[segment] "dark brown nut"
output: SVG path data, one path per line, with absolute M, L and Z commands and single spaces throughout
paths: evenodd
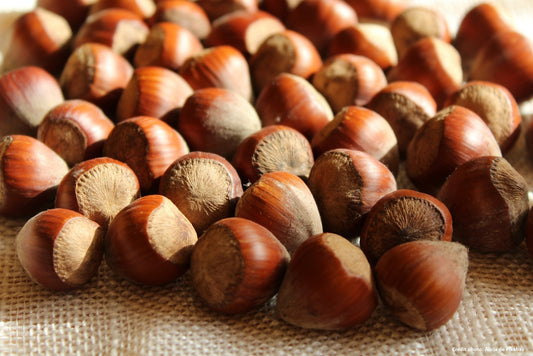
M 78 213 L 67 209 L 49 209 L 38 214 L 27 221 L 17 235 L 15 243 L 18 258 L 27 274 L 38 284 L 51 290 L 58 291 L 72 290 L 79 288 L 88 282 L 96 273 L 102 259 L 103 251 L 103 241 L 104 231 L 97 223 Z
M 191 222 L 200 236 L 209 226 L 217 221 L 234 215 L 235 205 L 243 193 L 241 181 L 238 174 L 228 161 L 221 156 L 211 153 L 196 151 L 180 157 L 170 165 L 161 178 L 159 189 L 159 193 L 169 198 Z
M 211 225 L 202 235 L 194 248 L 191 259 L 191 275 L 194 288 L 201 299 L 208 307 L 216 311 L 228 314 L 242 313 L 261 306 L 277 293 L 289 260 L 289 256 L 285 248 L 268 229 L 252 221 L 246 219 L 233 217 L 220 220 Z
M 291 255 L 303 241 L 312 236 L 323 232 L 319 211 L 311 192 L 303 180 L 288 172 L 278 171 L 263 174 L 258 180 L 245 190 L 235 209 L 235 216 L 244 218 L 254 221 L 264 226 L 274 234 L 287 249 Z
M 277 311 L 280 318 L 289 323 L 304 328 L 326 330 L 343 330 L 362 323 L 370 318 L 377 306 L 378 299 L 371 268 L 364 254 L 359 248 L 340 236 L 332 233 L 322 233 L 309 238 L 298 247 L 291 259 L 277 297 Z
M 504 157 L 485 156 L 473 159 L 459 166 L 448 178 L 439 192 L 437 197 L 449 208 L 453 219 L 454 239 L 477 251 L 499 253 L 509 251 L 517 247 L 524 240 L 524 224 L 529 210 L 528 199 L 528 184 L 522 175 L 515 170 Z
M 309 142 L 301 133 L 294 129 L 283 125 L 273 125 L 265 127 L 243 140 L 237 149 L 233 158 L 232 163 L 245 183 L 249 182 L 253 183 L 262 175 L 269 172 L 280 171 L 285 171 L 293 174 L 306 181 L 314 161 L 313 153 Z
M 147 195 L 136 200 L 122 209 L 111 222 L 105 236 L 105 260 L 112 270 L 120 276 L 136 283 L 150 285 L 158 285 L 172 282 L 181 276 L 189 269 L 190 257 L 193 248 L 198 238 L 193 226 L 188 220 L 170 200 L 160 195 Z
M 360 246 L 373 267 L 385 252 L 400 244 L 421 239 L 432 240 L 451 241 L 453 232 L 452 217 L 447 207 L 442 202 L 431 195 L 408 189 L 401 189 L 383 196 L 370 210 L 367 215 L 360 236 Z
M 346 149 L 335 149 L 326 152 L 319 157 L 313 166 L 309 175 L 308 184 L 317 204 L 325 231 L 336 233 L 351 240 L 359 236 L 362 226 L 367 214 L 376 202 L 385 195 L 397 189 L 395 177 L 386 166 L 365 152 Z

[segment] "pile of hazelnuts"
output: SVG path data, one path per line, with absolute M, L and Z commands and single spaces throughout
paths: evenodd
M 37 283 L 50 290 L 69 290 L 81 287 L 94 277 L 103 258 L 118 277 L 149 286 L 171 283 L 188 272 L 196 294 L 209 307 L 224 314 L 242 313 L 258 307 L 275 296 L 277 315 L 290 324 L 311 329 L 345 329 L 368 320 L 380 301 L 402 322 L 419 330 L 432 330 L 445 324 L 455 314 L 462 298 L 468 266 L 468 249 L 492 254 L 517 250 L 527 235 L 529 251 L 533 256 L 533 214 L 529 214 L 528 183 L 502 156 L 516 144 L 522 124 L 518 104 L 533 96 L 533 43 L 515 29 L 498 7 L 484 2 L 467 11 L 453 40 L 441 12 L 392 0 L 71 0 L 38 0 L 38 8 L 15 19 L 0 84 L 0 215 L 29 218 L 16 236 L 16 252 L 25 271 Z M 414 189 L 398 189 L 396 180 L 401 162 Z M 533 128 L 526 129 L 527 149 L 533 153 Z

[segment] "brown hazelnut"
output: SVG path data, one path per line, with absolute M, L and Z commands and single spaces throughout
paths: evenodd
M 133 73 L 133 68 L 127 60 L 107 46 L 95 43 L 87 43 L 75 49 L 69 57 L 60 77 L 59 82 L 63 91 L 67 99 L 82 99 L 93 103 L 101 108 L 108 115 L 115 115 L 117 103 L 123 91 L 130 79 Z
M 285 31 L 273 34 L 266 38 L 261 44 L 255 53 L 249 60 L 251 75 L 255 91 L 258 93 L 272 80 L 278 75 L 285 72 L 300 76 L 307 79 L 319 69 L 322 64 L 322 60 L 318 52 L 312 43 L 304 36 L 292 30 L 285 30 Z
M 123 208 L 139 197 L 140 193 L 140 188 L 138 180 L 132 169 L 122 162 L 106 157 L 98 157 L 78 163 L 72 167 L 59 183 L 55 200 L 55 207 L 73 210 L 78 212 L 99 224 L 105 230 L 116 214 Z
M 101 109 L 87 101 L 74 99 L 72 100 L 67 100 L 55 107 L 47 113 L 39 126 L 37 133 L 37 138 L 51 148 L 66 161 L 69 167 L 84 160 L 102 156 L 102 147 L 109 134 L 114 127 L 114 123 L 107 117 Z
M 171 124 L 175 121 L 176 113 L 183 105 L 185 101 L 194 91 L 187 82 L 178 74 L 168 69 L 155 66 L 148 66 L 135 69 L 133 74 L 123 91 L 117 105 L 116 118 L 118 122 L 137 116 L 149 116 L 161 119 Z
M 322 233 L 305 240 L 294 252 L 284 277 L 278 294 L 276 307 L 279 317 L 289 323 L 303 328 L 327 330 L 343 330 L 362 323 L 369 319 L 378 305 L 378 298 L 370 265 L 360 248 L 352 244 L 341 236 L 331 233 Z
M 352 26 L 346 27 L 335 35 L 332 39 L 328 47 L 328 57 L 331 57 L 342 54 L 352 54 L 367 57 L 377 64 L 381 69 L 385 71 L 397 64 L 398 56 L 389 28 L 384 25 L 368 23 L 363 23 Z
M 486 44 L 480 49 L 471 66 L 468 78 L 471 80 L 489 81 L 506 87 L 511 93 L 518 103 L 525 101 L 533 96 L 533 41 L 525 35 L 515 31 L 503 31 L 496 34 L 488 40 Z
M 103 251 L 103 241 L 104 231 L 97 223 L 78 213 L 67 209 L 49 209 L 38 214 L 27 221 L 17 235 L 15 240 L 17 256 L 25 271 L 36 283 L 51 290 L 60 291 L 77 289 L 88 282 L 96 273 L 102 259 Z
M 355 11 L 345 2 L 341 0 L 302 0 L 287 14 L 286 25 L 290 29 L 300 33 L 308 38 L 315 46 L 320 53 L 325 53 L 329 42 L 339 31 L 348 26 L 355 25 L 358 21 Z
M 242 313 L 262 305 L 276 294 L 284 274 L 289 260 L 289 256 L 285 248 L 268 229 L 252 221 L 241 218 L 232 217 L 217 221 L 204 232 L 195 246 L 191 258 L 191 275 L 194 288 L 197 294 L 206 305 L 213 310 L 227 314 Z
M 115 273 L 122 277 L 139 284 L 158 285 L 174 281 L 188 270 L 192 249 L 197 240 L 197 235 L 192 225 L 173 203 L 165 197 L 160 195 L 147 195 L 136 200 L 119 211 L 109 226 L 105 236 L 105 254 L 106 262 Z
M 248 62 L 242 54 L 233 47 L 224 45 L 204 49 L 195 55 L 190 56 L 181 67 L 179 73 L 190 85 L 194 90 L 211 87 L 215 87 L 233 90 L 241 95 L 251 103 L 254 99 Z
M 406 173 L 410 180 L 421 190 L 432 195 L 436 193 L 449 175 L 460 165 L 474 158 L 484 156 L 501 156 L 501 152 L 497 142 L 489 128 L 477 114 L 470 110 L 459 106 L 450 106 L 440 111 L 417 130 L 407 149 L 406 162 Z
M 294 9 L 302 0 L 262 0 L 260 3 L 260 8 L 265 11 L 273 15 L 285 23 L 288 13 Z
M 363 56 L 351 54 L 341 54 L 329 58 L 324 62 L 322 66 L 314 75 L 312 81 L 313 86 L 326 98 L 335 113 L 339 112 L 346 106 L 355 105 L 362 106 L 367 104 L 377 92 L 387 85 L 387 80 L 383 71 L 375 62 L 368 58 Z
M 238 146 L 244 139 L 261 128 L 261 122 L 257 113 L 251 103 L 235 92 L 227 89 L 211 87 L 213 88 L 198 89 L 186 100 L 180 112 L 176 128 L 185 138 L 192 150 L 216 153 L 230 160 Z
M 526 245 L 529 253 L 532 258 L 533 256 L 533 216 L 532 209 L 530 209 L 527 216 L 525 224 Z
M 149 32 L 149 28 L 144 21 L 142 17 L 128 10 L 117 8 L 111 8 L 94 13 L 87 17 L 74 38 L 73 47 L 76 48 L 86 43 L 99 43 L 107 46 L 119 54 L 129 57 L 133 54 L 136 48 L 140 43 L 144 42 Z
M 32 136 L 36 135 L 37 129 L 47 112 L 64 101 L 64 98 L 60 87 L 56 79 L 46 71 L 41 68 L 33 66 L 27 66 L 10 71 L 0 76 L 0 137 L 13 134 L 19 134 Z
M 134 171 L 139 181 L 141 191 L 145 193 L 153 191 L 157 191 L 159 180 L 166 170 L 175 160 L 189 152 L 189 147 L 181 135 L 166 123 L 156 118 L 145 116 L 138 116 L 120 122 L 113 128 L 103 146 L 103 155 L 124 162 Z
M 485 156 L 473 159 L 459 166 L 448 178 L 438 193 L 438 198 L 449 208 L 453 219 L 454 239 L 477 251 L 486 252 L 505 252 L 515 248 L 524 240 L 524 223 L 529 210 L 528 199 L 528 185 L 525 179 L 510 164 L 504 157 Z
M 453 232 L 452 217 L 447 207 L 442 202 L 431 195 L 408 189 L 401 189 L 382 196 L 372 207 L 366 216 L 360 237 L 360 246 L 373 267 L 385 252 L 400 244 L 421 239 L 428 240 L 451 241 Z
M 205 40 L 211 29 L 211 24 L 204 10 L 195 2 L 187 0 L 163 0 L 157 2 L 157 6 L 156 11 L 151 20 L 152 23 L 167 22 L 174 23 L 186 28 L 200 40 Z
M 483 2 L 468 10 L 461 20 L 453 43 L 460 54 L 465 71 L 468 72 L 473 61 L 479 51 L 488 40 L 497 33 L 505 31 L 511 30 L 512 26 L 510 21 L 502 8 L 495 3 Z
M 391 23 L 390 30 L 399 56 L 402 56 L 410 46 L 419 40 L 425 37 L 434 37 L 448 43 L 451 41 L 450 34 L 446 20 L 442 13 L 436 10 L 429 8 L 416 6 L 407 8 L 396 17 Z
M 303 241 L 314 235 L 323 232 L 319 211 L 311 192 L 303 180 L 289 172 L 277 171 L 263 174 L 259 179 L 246 189 L 236 205 L 235 216 L 245 218 L 257 222 L 270 230 L 287 249 L 291 255 Z
M 311 143 L 316 158 L 331 149 L 342 148 L 353 149 L 363 151 L 385 164 L 394 175 L 397 175 L 399 164 L 399 153 L 396 136 L 390 124 L 379 114 L 371 110 L 362 107 L 354 106 L 346 106 L 336 115 L 334 119 L 330 122 L 314 136 Z
M 134 63 L 135 67 L 156 66 L 167 68 L 177 72 L 183 63 L 192 55 L 199 53 L 204 48 L 199 39 L 187 29 L 177 24 L 166 22 L 161 22 L 153 25 L 145 41 L 137 47 L 134 57 Z
M 72 31 L 67 21 L 61 16 L 43 8 L 37 8 L 19 16 L 12 25 L 7 47 L 4 52 L 4 56 L 2 66 L 2 72 L 6 72 L 10 70 L 25 66 L 38 66 L 43 68 L 53 74 L 59 73 L 68 57 L 70 42 L 72 35 Z
M 280 171 L 285 171 L 293 174 L 301 178 L 306 181 L 314 161 L 313 153 L 309 141 L 298 131 L 285 125 L 271 125 L 263 128 L 244 139 L 238 147 L 233 158 L 232 163 L 245 183 L 249 182 L 253 183 L 262 175 L 269 172 Z
M 158 192 L 170 199 L 191 222 L 200 236 L 210 225 L 221 219 L 233 216 L 236 203 L 243 193 L 241 181 L 238 174 L 228 161 L 221 156 L 213 153 L 194 151 L 179 158 L 168 167 L 161 179 Z
M 464 246 L 456 242 L 442 241 L 416 240 L 393 247 L 382 256 L 375 267 L 376 282 L 381 299 L 392 315 L 405 324 L 419 330 L 428 331 L 439 328 L 450 320 L 458 309 L 462 299 L 468 266 L 468 251 Z
M 68 171 L 68 167 L 65 161 L 51 149 L 43 143 L 32 137 L 21 135 L 7 135 L 0 140 L 0 214 L 6 216 L 21 217 L 31 215 L 41 210 L 52 206 L 58 185 Z
M 252 12 L 243 10 L 230 13 L 216 19 L 212 24 L 211 30 L 205 41 L 206 45 L 210 47 L 225 45 L 229 45 L 240 51 L 246 58 L 254 54 L 264 40 L 272 34 L 285 30 L 283 23 L 275 17 L 266 12 L 260 10 Z
M 308 184 L 317 204 L 325 231 L 336 233 L 351 240 L 359 236 L 362 226 L 367 214 L 376 202 L 385 195 L 397 189 L 395 177 L 386 166 L 365 152 L 346 149 L 334 149 L 327 152 L 318 157 L 309 174 Z
M 393 130 L 397 138 L 399 151 L 401 156 L 405 156 L 408 145 L 418 128 L 425 122 L 436 114 L 437 104 L 427 89 L 422 85 L 416 82 L 402 81 L 398 81 L 389 84 L 376 94 L 366 106 L 368 108 L 383 116 L 389 123 Z
M 287 73 L 281 73 L 263 88 L 258 97 L 255 103 L 255 107 L 264 126 L 275 125 L 279 124 L 291 127 L 299 131 L 309 140 L 327 124 L 331 121 L 334 115 L 329 105 L 324 97 L 306 80 L 296 75 Z
M 37 8 L 43 8 L 58 14 L 65 18 L 68 22 L 74 33 L 77 32 L 82 23 L 84 22 L 88 14 L 90 6 L 97 2 L 99 0 L 73 0 L 66 2 L 63 0 L 37 0 L 36 4 Z
M 463 79 L 463 75 L 460 56 L 456 49 L 450 44 L 444 41 L 434 37 L 425 37 L 412 44 L 399 59 L 398 64 L 389 71 L 387 75 L 389 82 L 400 81 L 415 81 L 425 86 L 429 91 L 437 103 L 438 108 L 442 108 L 444 102 L 446 98 L 458 90 L 462 84 Z
M 521 115 L 517 104 L 511 93 L 504 87 L 494 83 L 482 81 L 472 81 L 467 83 L 446 101 L 446 106 L 457 105 L 464 107 L 473 111 L 486 123 L 492 132 L 498 143 L 502 152 L 505 153 L 510 150 L 518 139 L 521 129 Z

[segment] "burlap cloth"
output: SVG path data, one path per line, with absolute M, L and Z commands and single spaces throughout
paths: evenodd
M 343 332 L 310 331 L 293 327 L 277 318 L 273 300 L 259 310 L 236 316 L 224 316 L 210 311 L 199 302 L 195 295 L 188 275 L 173 283 L 160 287 L 148 287 L 138 286 L 117 278 L 103 262 L 97 276 L 85 287 L 77 291 L 66 293 L 55 293 L 47 291 L 35 284 L 26 276 L 15 254 L 14 237 L 25 221 L 0 218 L 0 353 L 5 354 L 19 354 L 142 355 L 153 354 L 282 355 L 356 355 L 385 354 L 418 355 L 489 354 L 533 354 L 533 259 L 527 255 L 525 244 L 513 252 L 500 255 L 470 253 L 470 264 L 463 301 L 456 314 L 447 324 L 435 331 L 426 333 L 412 330 L 393 320 L 381 304 L 368 322 Z M 533 37 L 533 0 L 494 1 L 508 9 L 518 28 Z M 447 17 L 451 27 L 454 31 L 466 10 L 480 1 L 420 1 L 412 3 L 439 7 Z M 506 157 L 527 179 L 533 187 L 533 161 L 524 152 L 523 136 L 515 148 Z M 410 187 L 403 170 L 399 178 L 400 187 Z M 2 4 L 12 0 L 0 0 Z

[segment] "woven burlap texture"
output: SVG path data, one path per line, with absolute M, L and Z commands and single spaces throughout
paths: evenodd
M 464 296 L 458 311 L 448 323 L 435 331 L 426 333 L 413 330 L 395 321 L 381 304 L 371 318 L 360 326 L 341 332 L 310 331 L 288 325 L 276 316 L 274 299 L 259 310 L 236 316 L 221 315 L 207 309 L 196 297 L 188 273 L 177 282 L 159 287 L 139 286 L 118 278 L 103 262 L 96 277 L 81 290 L 65 293 L 50 292 L 33 283 L 24 272 L 15 254 L 14 238 L 25 221 L 0 218 L 0 354 L 137 355 L 161 354 L 204 355 L 369 355 L 373 354 L 430 355 L 475 354 L 533 354 L 533 259 L 528 255 L 524 243 L 515 251 L 501 255 L 470 253 L 470 263 Z M 413 4 L 439 8 L 446 16 L 453 32 L 466 10 L 480 1 L 442 1 L 412 1 Z M 529 0 L 495 1 L 507 9 L 521 31 L 533 33 L 528 17 L 533 17 L 533 3 Z M 533 160 L 526 155 L 523 135 L 517 145 L 506 157 L 533 187 Z M 399 178 L 399 187 L 411 187 L 402 169 Z

